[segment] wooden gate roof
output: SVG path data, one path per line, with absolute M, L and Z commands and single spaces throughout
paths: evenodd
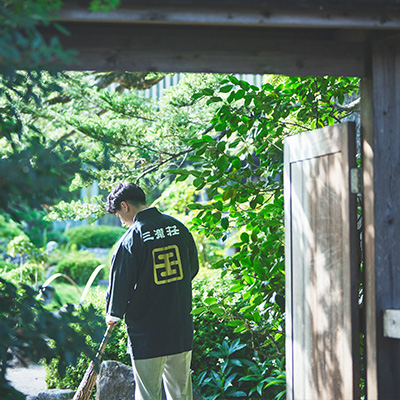
M 61 38 L 66 47 L 78 50 L 79 63 L 70 66 L 71 69 L 190 72 L 276 73 L 291 75 L 331 75 L 366 76 L 365 60 L 371 40 L 377 41 L 398 40 L 400 32 L 400 0 L 377 1 L 373 0 L 290 1 L 186 0 L 125 0 L 116 11 L 91 13 L 83 1 L 70 1 L 54 19 L 66 27 L 71 35 Z M 51 35 L 56 33 L 49 28 L 45 33 Z

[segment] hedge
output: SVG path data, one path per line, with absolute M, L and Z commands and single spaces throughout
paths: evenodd
M 66 233 L 70 245 L 74 244 L 80 247 L 93 248 L 111 248 L 121 237 L 126 231 L 123 227 L 117 227 L 102 225 L 89 225 L 87 226 L 82 226 L 70 228 Z

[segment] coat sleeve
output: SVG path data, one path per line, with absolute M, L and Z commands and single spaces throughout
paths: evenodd
M 125 315 L 128 303 L 134 292 L 134 288 L 137 280 L 137 271 L 136 258 L 132 253 L 131 246 L 125 241 L 121 241 L 114 255 L 111 264 L 109 283 L 106 299 L 106 313 L 112 316 L 121 318 Z

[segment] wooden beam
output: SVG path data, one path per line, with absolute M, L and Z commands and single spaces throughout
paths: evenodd
M 271 73 L 293 75 L 364 76 L 365 44 L 366 33 L 362 31 L 353 32 L 332 30 L 300 29 L 270 29 L 254 28 L 148 25 L 64 23 L 64 27 L 71 33 L 61 38 L 65 47 L 79 51 L 78 62 L 65 68 L 71 69 L 109 71 L 123 70 L 132 71 L 193 72 L 235 73 Z M 49 37 L 56 33 L 48 30 L 43 32 Z
M 400 310 L 400 247 L 397 242 L 400 235 L 400 106 L 400 46 L 398 42 L 391 42 L 377 40 L 372 44 L 370 70 L 362 85 L 362 120 L 364 183 L 364 254 L 366 309 L 367 399 L 397 399 L 400 392 L 400 341 L 385 337 L 383 326 L 383 314 L 386 309 Z
M 124 0 L 118 9 L 107 12 L 91 12 L 80 2 L 68 2 L 55 19 L 62 22 L 119 23 L 169 24 L 182 25 L 249 26 L 299 28 L 311 27 L 316 28 L 388 29 L 398 29 L 400 25 L 400 6 L 389 3 L 383 4 L 379 1 L 379 8 L 376 4 L 369 2 L 358 3 L 352 2 L 342 3 L 315 1 L 313 3 L 272 1 L 266 2 L 255 1 L 247 2 L 229 1 L 198 2 L 184 1 L 152 1 Z

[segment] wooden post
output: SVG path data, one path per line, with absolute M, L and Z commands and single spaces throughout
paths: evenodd
M 363 79 L 361 91 L 362 103 L 361 108 L 362 118 L 364 185 L 364 236 L 366 312 L 367 396 L 369 400 L 398 398 L 400 391 L 400 340 L 384 336 L 383 322 L 386 309 L 400 310 L 400 133 L 400 44 L 383 41 L 372 41 L 368 77 Z

